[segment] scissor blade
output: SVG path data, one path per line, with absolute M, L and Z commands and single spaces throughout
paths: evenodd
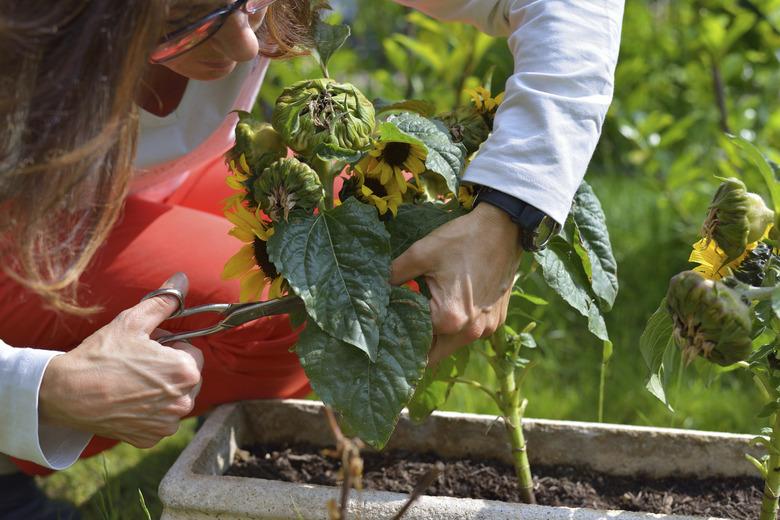
M 221 323 L 225 328 L 234 327 L 264 317 L 283 314 L 288 314 L 295 311 L 304 309 L 304 302 L 297 296 L 292 295 L 281 298 L 264 302 L 245 304 L 238 306 L 229 312 L 228 315 Z

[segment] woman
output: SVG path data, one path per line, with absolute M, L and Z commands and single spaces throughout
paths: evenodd
M 244 1 L 201 0 L 104 2 L 64 0 L 0 7 L 2 49 L 3 96 L 0 108 L 10 130 L 3 137 L 0 176 L 5 279 L 0 282 L 0 337 L 9 345 L 0 346 L 0 401 L 10 422 L 0 422 L 0 451 L 56 470 L 109 445 L 96 435 L 145 447 L 174 432 L 180 418 L 228 400 L 304 395 L 308 387 L 293 355 L 286 352 L 296 339 L 285 319 L 273 319 L 208 339 L 164 347 L 153 341 L 158 326 L 177 306 L 163 296 L 137 304 L 139 298 L 174 271 L 185 271 L 190 279 L 189 304 L 237 300 L 238 288 L 217 279 L 223 263 L 235 250 L 227 222 L 218 215 L 224 175 L 220 157 L 230 144 L 231 108 L 249 108 L 260 85 L 268 57 L 289 55 L 304 41 L 311 14 L 308 0 Z M 502 322 L 521 249 L 519 235 L 526 225 L 513 212 L 517 204 L 531 205 L 561 223 L 593 151 L 611 96 L 622 12 L 622 0 L 583 2 L 512 0 L 396 0 L 442 19 L 467 21 L 492 34 L 508 35 L 516 65 L 491 137 L 465 179 L 503 193 L 417 243 L 393 263 L 394 284 L 422 275 L 428 278 L 436 337 L 431 355 L 435 360 L 494 330 Z M 187 280 L 178 274 L 165 283 L 184 289 Z M 199 325 L 175 322 L 165 326 L 175 329 Z M 135 147 L 140 107 L 141 132 Z

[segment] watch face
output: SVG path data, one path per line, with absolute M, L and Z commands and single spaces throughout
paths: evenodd
M 550 217 L 545 215 L 537 227 L 533 237 L 533 245 L 536 250 L 544 248 L 555 234 L 557 234 L 559 227 L 558 223 Z

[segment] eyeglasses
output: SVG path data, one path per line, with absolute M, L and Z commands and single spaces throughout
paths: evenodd
M 234 12 L 241 10 L 249 15 L 254 15 L 275 2 L 277 0 L 238 0 L 225 7 L 218 9 L 199 19 L 165 36 L 150 55 L 150 62 L 159 64 L 173 59 L 191 50 L 204 42 L 218 32 L 225 22 Z

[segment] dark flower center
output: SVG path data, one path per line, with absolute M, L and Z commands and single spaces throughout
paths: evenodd
M 411 145 L 407 143 L 391 142 L 385 146 L 382 156 L 385 162 L 394 167 L 401 167 L 409 157 L 411 152 Z
M 388 195 L 386 188 L 380 183 L 379 179 L 371 177 L 367 177 L 364 182 L 364 185 L 368 187 L 375 195 L 380 197 L 384 197 Z
M 254 256 L 258 266 L 260 267 L 267 277 L 272 279 L 276 278 L 279 274 L 274 265 L 269 258 L 267 250 L 267 242 L 255 237 L 253 245 Z

